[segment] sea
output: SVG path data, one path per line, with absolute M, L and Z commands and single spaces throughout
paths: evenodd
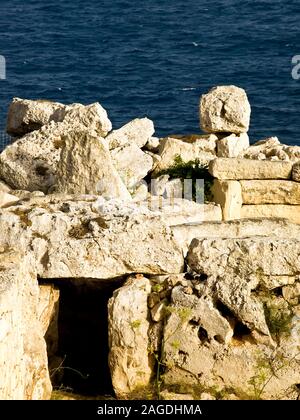
M 278 136 L 281 142 L 292 145 L 300 145 L 300 50 L 300 0 L 92 0 L 0 0 L 0 127 L 2 143 L 10 140 L 4 134 L 8 106 L 13 97 L 36 99 L 46 99 L 67 103 L 77 102 L 87 104 L 99 101 L 108 113 L 115 129 L 134 118 L 147 116 L 154 121 L 157 137 L 172 134 L 196 133 L 200 131 L 198 111 L 199 97 L 213 86 L 234 84 L 246 89 L 252 108 L 250 138 L 252 143 L 268 136 Z

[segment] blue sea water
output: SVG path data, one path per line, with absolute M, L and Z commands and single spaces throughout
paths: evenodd
M 6 58 L 6 80 L 0 80 L 0 130 L 4 128 L 8 104 L 14 96 L 29 98 L 45 98 L 66 103 L 78 102 L 87 103 L 98 101 L 106 108 L 115 128 L 136 117 L 147 116 L 154 120 L 158 136 L 174 133 L 199 132 L 198 105 L 200 95 L 216 85 L 233 84 L 246 88 L 252 107 L 252 114 L 250 136 L 252 142 L 267 136 L 277 135 L 283 143 L 300 145 L 300 80 L 292 79 L 292 57 L 300 53 L 300 0 L 143 0 L 63 0 L 0 0 L 0 54 Z

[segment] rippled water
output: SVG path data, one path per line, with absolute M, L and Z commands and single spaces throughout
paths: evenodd
M 286 1 L 276 0 L 221 0 L 217 1 L 185 0 L 153 0 L 149 1 L 111 0 L 92 1 L 74 0 L 16 0 L 6 1 L 2 0 L 0 6 L 0 55 L 5 56 L 7 64 L 7 80 L 0 80 L 0 128 L 3 128 L 8 104 L 13 96 L 32 98 L 45 98 L 68 103 L 76 102 L 87 103 L 98 101 L 106 108 L 115 128 L 135 117 L 147 116 L 154 120 L 158 135 L 199 131 L 198 114 L 198 97 L 212 86 L 223 84 L 235 84 L 247 90 L 252 107 L 251 141 L 270 135 L 278 135 L 283 143 L 300 144 L 300 80 L 293 80 L 291 73 L 291 60 L 294 55 L 300 54 L 299 0 Z

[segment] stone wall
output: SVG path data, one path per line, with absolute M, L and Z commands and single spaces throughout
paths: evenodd
M 215 178 L 214 184 L 212 189 L 214 201 L 222 206 L 223 220 L 228 220 L 254 218 L 285 218 L 295 223 L 300 223 L 300 185 L 298 178 L 293 174 L 297 171 L 298 164 L 290 161 L 277 161 L 261 160 L 239 159 L 216 159 L 210 163 L 210 172 Z

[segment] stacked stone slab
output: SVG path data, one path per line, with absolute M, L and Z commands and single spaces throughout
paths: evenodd
M 235 86 L 219 86 L 212 89 L 206 94 L 201 97 L 199 110 L 200 114 L 200 123 L 202 130 L 208 133 L 219 136 L 216 145 L 217 157 L 236 157 L 249 148 L 249 138 L 247 133 L 249 128 L 251 109 L 246 93 L 243 89 Z
M 243 218 L 285 218 L 295 223 L 300 223 L 300 184 L 297 177 L 299 164 L 288 161 L 274 161 L 242 159 L 231 159 L 221 158 L 211 162 L 209 170 L 211 174 L 215 179 L 212 190 L 215 202 L 222 206 L 223 216 L 223 220 L 231 220 Z

